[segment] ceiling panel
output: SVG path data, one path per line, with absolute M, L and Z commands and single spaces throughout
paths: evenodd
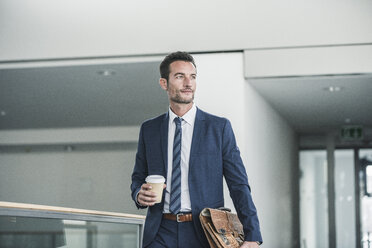
M 160 62 L 148 62 L 144 63 L 135 63 L 77 66 L 13 69 L 6 69 L 0 70 L 0 129 L 20 129 L 74 127 L 87 127 L 138 125 L 145 119 L 157 113 L 163 113 L 168 107 L 167 99 L 158 84 L 159 73 L 157 68 Z M 110 70 L 113 75 L 103 76 L 105 70 Z
M 344 76 L 310 77 L 277 78 L 248 80 L 260 94 L 300 133 L 323 132 L 339 128 L 344 125 L 359 125 L 372 126 L 372 75 L 360 75 L 356 76 Z M 332 92 L 325 90 L 331 86 L 341 88 Z

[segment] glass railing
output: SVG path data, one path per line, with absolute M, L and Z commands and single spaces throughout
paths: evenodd
M 6 202 L 0 202 L 0 248 L 53 248 L 57 247 L 80 248 L 137 248 L 141 247 L 143 229 L 145 216 L 117 213 L 67 208 L 29 204 L 25 204 Z

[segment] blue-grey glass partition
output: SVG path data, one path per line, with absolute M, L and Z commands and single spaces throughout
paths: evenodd
M 142 235 L 144 220 L 144 216 L 124 215 L 117 215 L 106 212 L 102 214 L 98 212 L 90 213 L 66 211 L 59 211 L 53 210 L 4 207 L 0 205 L 0 248 L 53 248 L 57 247 L 80 248 L 137 248 L 141 247 Z

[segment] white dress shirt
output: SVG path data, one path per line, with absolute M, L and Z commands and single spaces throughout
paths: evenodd
M 183 119 L 181 125 L 182 130 L 181 161 L 180 165 L 181 167 L 181 212 L 191 212 L 191 204 L 190 199 L 188 182 L 189 162 L 190 153 L 193 133 L 196 111 L 195 103 L 190 110 L 186 114 L 181 117 Z M 164 213 L 170 213 L 169 208 L 171 185 L 172 177 L 173 155 L 173 147 L 174 137 L 176 125 L 174 120 L 177 116 L 169 107 L 169 117 L 168 140 L 168 167 L 166 184 L 164 208 Z

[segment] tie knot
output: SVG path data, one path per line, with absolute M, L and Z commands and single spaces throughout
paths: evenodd
M 175 117 L 174 122 L 175 120 L 176 125 L 180 125 L 183 119 L 180 117 Z

